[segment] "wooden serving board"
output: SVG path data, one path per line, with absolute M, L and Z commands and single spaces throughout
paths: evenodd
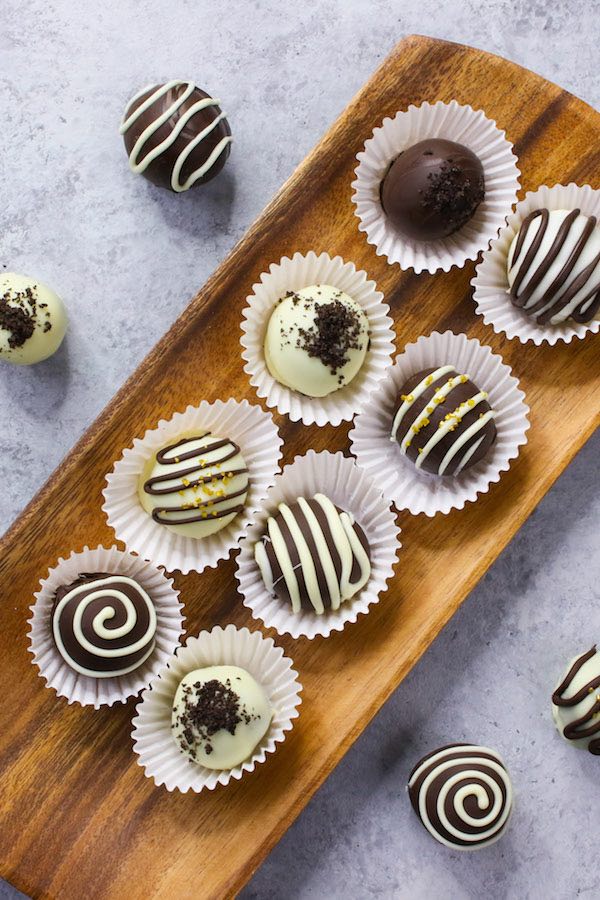
M 540 349 L 496 336 L 475 314 L 469 287 L 474 265 L 446 274 L 416 276 L 380 259 L 359 231 L 349 195 L 357 151 L 383 117 L 422 100 L 457 100 L 483 109 L 505 129 L 518 154 L 524 190 L 568 180 L 600 186 L 600 116 L 575 97 L 512 63 L 471 48 L 422 37 L 408 37 L 399 44 L 107 408 L 5 536 L 0 554 L 0 624 L 2 697 L 0 728 L 0 874 L 34 897 L 93 898 L 225 897 L 234 894 L 245 882 L 554 482 L 600 421 L 600 348 L 596 338 Z M 239 346 L 241 310 L 259 274 L 284 254 L 311 249 L 337 254 L 366 270 L 384 292 L 395 320 L 398 348 L 433 329 L 463 331 L 499 351 L 520 379 L 532 411 L 529 443 L 508 474 L 474 505 L 434 519 L 401 515 L 404 547 L 391 588 L 369 615 L 327 640 L 278 639 L 295 662 L 305 689 L 300 721 L 275 756 L 242 781 L 201 796 L 170 794 L 145 778 L 131 750 L 130 723 L 135 704 L 98 711 L 70 706 L 43 685 L 26 650 L 28 608 L 39 579 L 62 553 L 114 540 L 100 509 L 104 477 L 123 448 L 159 419 L 202 399 L 255 397 L 243 372 Z M 188 634 L 227 622 L 258 628 L 236 593 L 233 559 L 203 574 L 175 578 L 186 607 Z M 288 462 L 309 448 L 347 449 L 347 428 L 306 428 L 278 416 Z

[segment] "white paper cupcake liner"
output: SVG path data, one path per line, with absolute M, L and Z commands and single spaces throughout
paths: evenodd
M 106 479 L 103 510 L 118 540 L 122 541 L 128 550 L 165 567 L 169 571 L 178 570 L 185 574 L 191 571 L 201 572 L 208 567 L 215 567 L 220 560 L 226 558 L 237 545 L 254 513 L 260 506 L 279 469 L 282 441 L 271 414 L 247 402 L 230 399 L 211 403 L 204 401 L 197 407 L 190 406 L 182 413 L 175 413 L 171 419 L 160 421 L 155 429 L 148 430 L 141 439 L 135 439 L 132 447 L 125 450 Z M 174 533 L 155 521 L 141 506 L 138 496 L 138 483 L 147 461 L 162 447 L 183 433 L 208 428 L 214 433 L 238 443 L 249 470 L 249 486 L 244 509 L 228 526 L 205 538 L 197 539 Z
M 516 200 L 520 174 L 512 147 L 505 134 L 481 112 L 453 101 L 448 104 L 439 101 L 433 104 L 411 105 L 408 110 L 399 112 L 392 118 L 385 118 L 357 156 L 359 164 L 355 171 L 352 200 L 355 204 L 360 230 L 366 233 L 367 241 L 375 246 L 377 254 L 386 256 L 389 263 L 398 263 L 402 269 L 413 269 L 417 274 L 421 272 L 449 271 L 453 266 L 462 267 L 467 260 L 475 259 L 504 224 Z M 427 138 L 440 138 L 460 143 L 474 152 L 483 164 L 485 182 L 485 198 L 470 221 L 456 233 L 446 238 L 427 242 L 416 241 L 402 236 L 384 213 L 380 199 L 380 185 L 391 163 L 402 151 Z
M 244 371 L 250 375 L 250 382 L 256 389 L 258 397 L 265 399 L 267 405 L 288 416 L 293 421 L 301 421 L 306 425 L 337 425 L 352 418 L 356 411 L 362 407 L 384 376 L 390 364 L 394 346 L 393 322 L 389 315 L 389 306 L 383 302 L 383 295 L 363 271 L 358 271 L 353 263 L 346 263 L 338 256 L 332 258 L 326 253 L 317 254 L 311 251 L 305 256 L 297 252 L 292 258 L 284 257 L 276 264 L 271 264 L 268 272 L 262 274 L 260 282 L 254 285 L 243 315 L 241 343 L 243 347 Z M 317 398 L 305 396 L 277 382 L 267 368 L 264 355 L 264 339 L 270 316 L 277 301 L 289 291 L 295 291 L 319 283 L 331 285 L 344 291 L 361 306 L 368 318 L 370 330 L 370 345 L 361 369 L 351 382 L 328 396 Z
M 245 628 L 238 630 L 231 624 L 224 629 L 218 626 L 189 639 L 160 671 L 143 694 L 133 721 L 133 748 L 147 777 L 152 778 L 157 786 L 164 785 L 168 791 L 178 790 L 182 792 L 212 790 L 219 784 L 226 785 L 232 778 L 239 780 L 245 772 L 250 772 L 282 743 L 299 714 L 301 685 L 289 659 L 272 640 Z M 178 749 L 171 732 L 171 718 L 174 695 L 184 676 L 195 669 L 216 665 L 235 665 L 248 671 L 265 690 L 274 712 L 270 728 L 250 758 L 234 768 L 226 770 L 212 770 L 194 763 Z
M 518 203 L 514 213 L 509 217 L 506 225 L 484 254 L 472 281 L 476 310 L 483 318 L 485 324 L 491 325 L 496 333 L 505 333 L 509 339 L 517 338 L 523 343 L 531 341 L 538 346 L 546 342 L 552 346 L 560 341 L 569 342 L 574 338 L 583 338 L 586 334 L 600 332 L 600 319 L 596 319 L 584 324 L 569 320 L 557 325 L 539 324 L 521 309 L 514 306 L 510 299 L 507 272 L 507 259 L 511 243 L 525 217 L 532 211 L 544 207 L 550 210 L 579 208 L 584 215 L 600 217 L 600 190 L 594 190 L 589 185 L 579 186 L 572 183 L 568 185 L 543 186 L 534 192 L 528 192 L 523 200 Z
M 391 577 L 401 543 L 395 514 L 382 496 L 378 483 L 357 467 L 354 461 L 340 453 L 310 451 L 304 456 L 299 456 L 278 475 L 261 511 L 242 542 L 237 562 L 236 576 L 244 603 L 251 611 L 253 616 L 282 635 L 288 633 L 294 638 L 302 636 L 312 639 L 318 636 L 328 637 L 333 631 L 341 631 L 348 622 L 356 622 L 358 615 L 367 613 L 370 606 L 378 602 Z M 293 503 L 299 497 L 310 497 L 319 492 L 325 494 L 340 508 L 350 512 L 363 529 L 369 542 L 371 573 L 368 583 L 354 598 L 341 604 L 337 611 L 327 610 L 321 616 L 306 609 L 294 615 L 290 606 L 268 592 L 254 558 L 254 544 L 265 534 L 267 517 L 276 513 L 280 502 Z
M 40 590 L 36 591 L 28 636 L 34 665 L 38 666 L 39 674 L 58 695 L 67 698 L 68 702 L 99 707 L 125 701 L 141 691 L 172 655 L 179 644 L 184 630 L 183 625 L 182 604 L 178 602 L 179 595 L 171 579 L 149 562 L 119 550 L 114 546 L 107 548 L 100 546 L 94 549 L 85 548 L 80 552 L 72 552 L 68 558 L 60 558 L 40 584 Z M 105 572 L 123 575 L 136 581 L 152 599 L 156 610 L 157 622 L 154 651 L 140 667 L 126 675 L 97 679 L 77 673 L 64 660 L 56 648 L 52 633 L 52 613 L 56 589 L 71 583 L 82 573 Z
M 466 502 L 476 501 L 478 495 L 488 491 L 491 484 L 499 481 L 501 473 L 509 469 L 511 461 L 518 456 L 520 447 L 525 444 L 529 410 L 517 380 L 500 357 L 474 339 L 448 331 L 442 334 L 435 332 L 408 345 L 390 370 L 378 393 L 371 398 L 370 408 L 358 416 L 350 433 L 351 450 L 359 466 L 376 479 L 386 498 L 394 503 L 398 509 L 432 516 L 439 512 L 446 514 L 453 508 L 462 509 Z M 392 422 L 400 391 L 407 379 L 419 371 L 446 364 L 453 365 L 459 373 L 468 375 L 479 388 L 488 392 L 488 401 L 497 414 L 495 420 L 497 437 L 485 458 L 456 477 L 434 475 L 420 472 L 391 439 Z

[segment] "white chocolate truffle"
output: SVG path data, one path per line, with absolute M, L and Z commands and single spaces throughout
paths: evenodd
M 0 277 L 0 359 L 19 365 L 29 365 L 42 361 L 55 353 L 61 344 L 67 329 L 67 316 L 63 301 L 49 287 L 30 277 L 14 273 L 2 273 Z
M 600 308 L 600 230 L 595 217 L 581 214 L 580 210 L 550 210 L 542 208 L 534 211 L 525 218 L 510 247 L 507 262 L 507 271 L 511 302 L 540 324 L 557 325 L 569 319 L 585 324 L 594 318 Z
M 560 734 L 576 748 L 586 750 L 595 755 L 600 755 L 600 654 L 594 645 L 589 651 L 571 660 L 567 667 L 563 678 L 552 696 L 552 711 L 555 724 Z
M 264 690 L 247 671 L 239 667 L 222 665 L 198 669 L 187 674 L 178 686 L 173 703 L 172 722 L 172 734 L 178 748 L 194 762 L 211 769 L 229 769 L 240 764 L 249 758 L 268 730 L 273 716 L 273 711 Z
M 323 397 L 341 388 L 353 380 L 363 364 L 369 343 L 369 324 L 367 316 L 357 302 L 341 290 L 331 285 L 316 284 L 295 292 L 290 292 L 275 305 L 268 324 L 264 343 L 265 361 L 271 374 L 279 383 L 310 397 Z
M 231 440 L 207 433 L 186 435 L 161 449 L 149 461 L 140 479 L 138 493 L 141 504 L 154 520 L 175 533 L 194 538 L 204 538 L 226 527 L 244 507 L 249 482 L 248 469 L 238 446 Z

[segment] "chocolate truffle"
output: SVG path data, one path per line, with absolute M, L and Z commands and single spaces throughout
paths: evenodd
M 452 365 L 420 371 L 405 382 L 392 422 L 391 439 L 397 441 L 401 450 L 420 470 L 434 475 L 456 476 L 483 459 L 496 439 L 495 412 L 487 401 L 488 394 L 471 382 L 468 375 L 459 374 Z
M 540 324 L 559 324 L 570 318 L 579 323 L 586 323 L 594 318 L 600 308 L 600 230 L 595 217 L 581 214 L 580 210 L 555 210 L 539 209 L 530 213 L 524 220 L 510 247 L 507 263 L 511 302 Z
M 226 527 L 244 507 L 249 483 L 248 469 L 238 445 L 227 438 L 223 438 L 208 432 L 186 435 L 160 449 L 148 462 L 139 482 L 139 498 L 143 507 L 155 521 L 175 533 L 194 538 L 204 538 Z
M 369 343 L 369 324 L 367 316 L 355 300 L 338 288 L 325 284 L 316 284 L 297 291 L 290 291 L 276 305 L 269 320 L 264 344 L 265 360 L 271 374 L 279 383 L 310 397 L 323 397 L 341 388 L 353 380 L 363 364 Z
M 11 273 L 2 273 L 0 277 L 0 359 L 19 365 L 25 365 L 37 363 L 49 357 L 57 351 L 65 335 L 67 326 L 67 316 L 62 300 L 49 287 L 27 276 Z
M 484 747 L 465 744 L 453 744 L 426 755 L 413 770 L 408 783 L 409 798 L 415 812 L 430 835 L 443 845 L 454 850 L 470 850 L 483 848 L 497 841 L 505 831 L 512 811 L 513 793 L 510 777 L 502 760 L 496 752 Z
M 403 151 L 392 163 L 381 185 L 381 200 L 384 211 L 395 227 L 407 238 L 418 241 L 430 241 L 447 237 L 461 229 L 472 217 L 485 196 L 483 167 L 476 155 L 469 149 L 457 143 L 441 139 L 431 138 L 420 142 Z
M 271 706 L 264 690 L 247 670 L 234 666 L 223 665 L 197 669 L 187 674 L 178 686 L 173 703 L 172 720 L 172 735 L 180 751 L 193 762 L 211 769 L 228 769 L 236 766 L 248 759 L 269 729 L 273 714 Z
M 92 678 L 105 678 L 126 675 L 141 666 L 155 649 L 156 614 L 152 599 L 136 581 L 122 575 L 106 573 L 81 573 L 73 583 L 60 587 L 56 592 L 52 616 L 53 638 L 58 651 L 67 664 L 78 673 Z
M 600 755 L 600 656 L 595 645 L 589 651 L 573 659 L 568 665 L 563 678 L 552 696 L 552 709 L 554 721 L 560 734 L 577 748 L 586 750 L 595 755 Z
M 311 499 L 299 498 L 291 506 L 280 502 L 277 514 L 267 519 L 267 532 L 255 546 L 255 558 L 267 590 L 291 606 L 295 614 L 303 608 L 322 615 L 328 607 L 335 610 L 358 593 L 368 581 L 371 572 L 369 545 L 364 531 L 354 520 L 350 513 L 340 510 L 324 494 L 317 494 Z
M 146 87 L 132 98 L 128 105 L 120 129 L 129 157 L 130 167 L 135 174 L 140 173 L 157 186 L 179 193 L 208 182 L 221 171 L 230 153 L 231 129 L 218 102 L 190 81 L 173 80 L 163 84 Z

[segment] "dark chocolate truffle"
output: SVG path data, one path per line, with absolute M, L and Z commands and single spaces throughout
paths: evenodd
M 267 533 L 255 546 L 255 558 L 267 589 L 284 602 L 291 604 L 293 612 L 297 613 L 303 608 L 322 615 L 328 607 L 335 610 L 358 593 L 368 581 L 371 572 L 368 540 L 364 532 L 350 514 L 337 508 L 332 501 L 322 494 L 317 494 L 311 499 L 300 498 L 289 506 L 284 503 L 279 504 L 278 513 L 267 520 Z
M 600 229 L 595 216 L 586 216 L 577 209 L 550 210 L 543 208 L 532 211 L 524 220 L 510 247 L 507 265 L 511 302 L 540 324 L 560 324 L 570 319 L 582 324 L 591 321 L 600 309 Z
M 510 777 L 502 760 L 496 752 L 485 747 L 463 744 L 452 744 L 427 755 L 417 765 L 410 776 L 408 786 L 410 800 L 415 812 L 430 835 L 443 845 L 454 850 L 480 849 L 497 841 L 505 832 L 512 810 L 513 791 Z
M 121 575 L 105 573 L 81 573 L 73 583 L 57 588 L 52 615 L 53 638 L 58 651 L 68 665 L 80 674 L 95 678 L 113 677 L 130 673 L 139 667 L 151 654 L 155 646 L 156 614 L 152 600 L 141 586 L 134 580 Z
M 595 645 L 590 650 L 572 660 L 568 665 L 563 678 L 552 695 L 553 717 L 557 728 L 563 737 L 579 749 L 586 749 L 594 755 L 600 756 L 600 655 Z
M 486 454 L 496 439 L 495 412 L 487 401 L 488 394 L 477 387 L 467 375 L 459 374 L 453 366 L 448 365 L 419 371 L 403 385 L 392 423 L 391 438 L 397 441 L 403 453 L 422 471 L 437 475 L 458 475 L 481 460 Z
M 430 241 L 446 237 L 456 232 L 469 221 L 484 198 L 484 174 L 481 162 L 473 152 L 458 143 L 440 139 L 427 139 L 416 144 L 402 152 L 391 165 L 381 185 L 381 200 L 384 211 L 394 225 L 405 237 L 420 241 Z
M 164 84 L 147 87 L 132 98 L 126 110 L 120 131 L 123 136 L 132 171 L 142 174 L 154 184 L 178 193 L 208 182 L 221 171 L 230 153 L 231 130 L 218 102 L 192 82 L 174 80 Z

